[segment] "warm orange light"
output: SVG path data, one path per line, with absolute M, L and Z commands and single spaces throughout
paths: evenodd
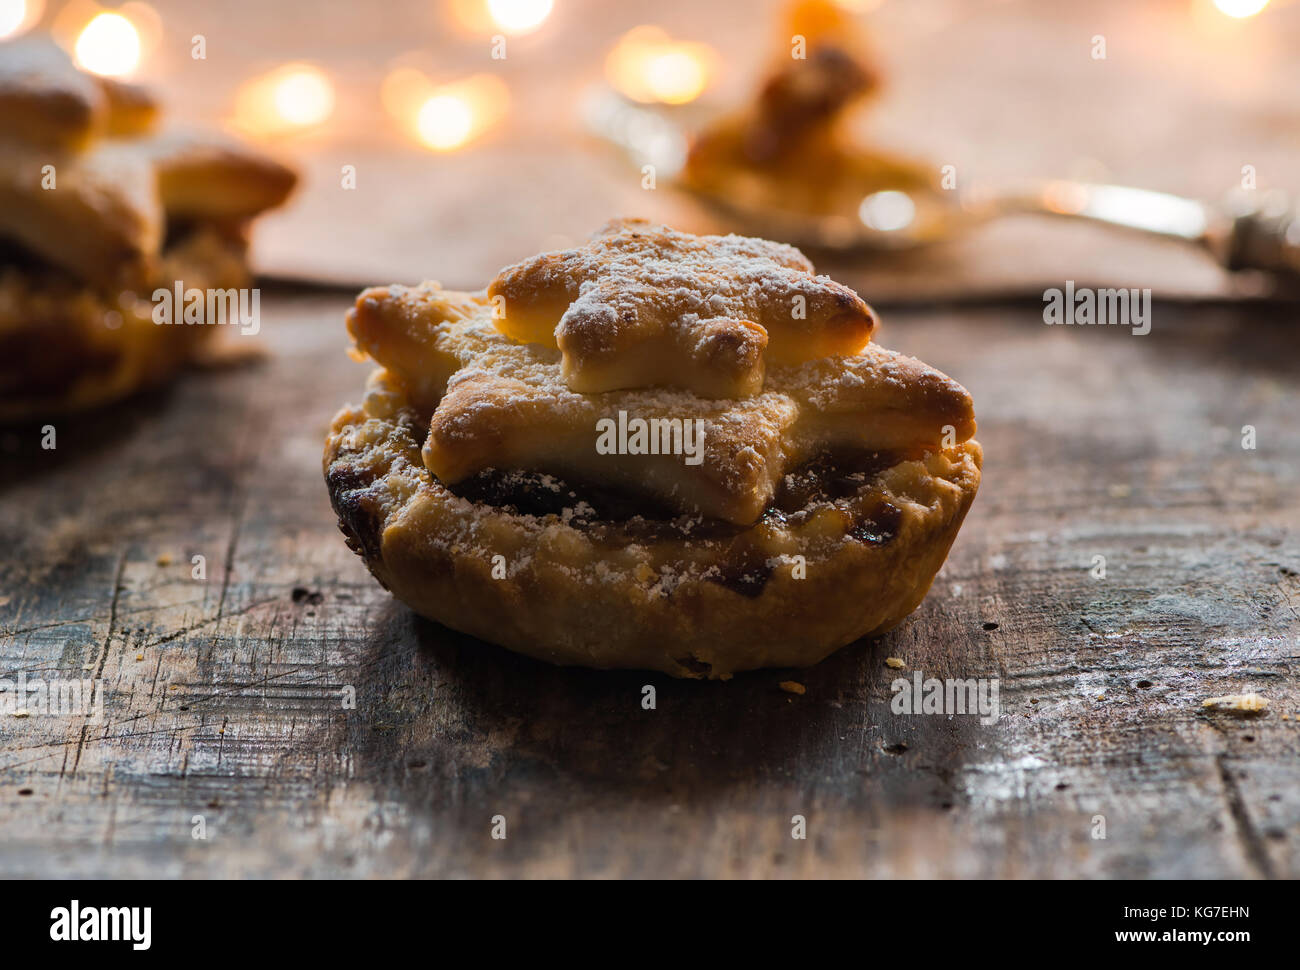
M 485 0 L 450 0 L 449 5 L 451 13 L 459 25 L 465 32 L 473 34 L 484 34 L 490 32 L 494 26 L 486 7 Z
M 475 122 L 473 108 L 464 98 L 453 94 L 440 94 L 431 97 L 424 102 L 417 114 L 417 130 L 421 139 L 428 147 L 441 151 L 448 151 L 460 147 L 468 141 L 473 131 Z
M 1267 6 L 1270 0 L 1214 0 L 1215 7 L 1224 14 L 1232 18 L 1241 19 L 1256 15 Z
M 399 66 L 388 72 L 381 85 L 380 94 L 381 101 L 390 116 L 401 123 L 417 115 L 424 102 L 433 95 L 434 85 L 422 71 L 410 66 Z
M 26 0 L 0 0 L 0 38 L 8 37 L 18 32 L 27 19 L 27 7 Z
M 332 115 L 335 104 L 334 88 L 326 74 L 318 68 L 308 64 L 290 63 L 246 83 L 241 89 L 236 102 L 236 124 L 253 134 L 271 134 L 311 128 L 324 123 Z
M 532 33 L 541 27 L 553 10 L 554 0 L 450 0 L 449 7 L 454 18 L 465 32 L 478 35 L 501 33 L 516 36 Z
M 96 74 L 118 77 L 130 75 L 139 65 L 141 50 L 140 36 L 134 24 L 120 13 L 104 12 L 98 14 L 87 24 L 78 37 L 74 48 L 77 63 L 84 69 Z
M 49 22 L 49 31 L 54 41 L 66 51 L 75 53 L 75 48 L 78 38 L 89 22 L 104 10 L 92 0 L 68 0 L 64 5 L 52 4 L 52 16 Z
M 476 75 L 458 82 L 436 85 L 420 70 L 409 66 L 401 66 L 392 70 L 385 78 L 381 87 L 381 99 L 388 113 L 426 147 L 442 152 L 458 149 L 482 134 L 498 122 L 508 108 L 509 94 L 505 82 L 493 75 Z
M 508 89 L 501 79 L 493 75 L 477 75 L 462 81 L 435 87 L 430 84 L 425 90 L 414 116 L 413 131 L 419 142 L 436 151 L 446 152 L 458 149 L 481 135 L 496 124 L 504 114 L 508 104 Z M 406 98 L 419 89 L 413 76 L 408 75 L 400 82 L 407 89 L 401 94 Z M 396 92 L 398 84 L 390 74 L 391 92 Z
M 0 37 L 8 37 L 16 33 L 22 26 L 26 18 L 26 0 L 0 0 Z
M 553 8 L 553 0 L 487 0 L 487 12 L 493 23 L 507 34 L 520 35 L 530 33 L 538 29 L 551 13 Z
M 158 48 L 162 40 L 163 29 L 161 16 L 151 5 L 141 0 L 129 0 L 116 8 L 115 12 L 127 18 L 135 27 L 140 39 L 142 62 L 147 62 L 151 53 Z
M 32 27 L 40 18 L 43 8 L 43 0 L 0 0 L 0 39 L 17 35 Z
M 273 102 L 277 113 L 287 124 L 297 127 L 308 127 L 322 123 L 332 114 L 334 103 L 333 88 L 328 79 L 320 70 L 308 66 L 286 71 L 275 83 L 273 91 Z
M 608 79 L 620 92 L 636 101 L 681 104 L 694 100 L 702 94 L 712 77 L 717 58 L 712 48 L 705 44 L 675 41 L 658 27 L 640 26 L 623 35 L 606 59 L 605 69 Z

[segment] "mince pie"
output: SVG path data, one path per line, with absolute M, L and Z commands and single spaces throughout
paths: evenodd
M 36 418 L 113 400 L 165 379 L 204 350 L 214 326 L 163 326 L 155 322 L 152 295 L 158 290 L 232 291 L 250 285 L 246 259 L 248 222 L 258 213 L 283 202 L 295 184 L 296 174 L 277 162 L 214 136 L 155 131 L 159 105 L 146 89 L 124 82 L 98 78 L 77 70 L 60 48 L 45 38 L 28 37 L 0 45 L 0 421 Z
M 323 469 L 342 532 L 379 581 L 419 613 L 460 631 L 554 663 L 655 669 L 680 677 L 726 678 L 739 669 L 811 665 L 848 642 L 895 627 L 922 601 L 979 487 L 981 457 L 970 398 L 961 386 L 922 362 L 872 345 L 873 312 L 853 291 L 819 275 L 797 249 L 759 239 L 691 235 L 634 219 L 605 226 L 586 246 L 538 256 L 505 269 L 483 292 L 455 292 L 434 283 L 366 289 L 347 318 L 357 348 L 377 363 L 363 402 L 337 414 L 326 444 Z

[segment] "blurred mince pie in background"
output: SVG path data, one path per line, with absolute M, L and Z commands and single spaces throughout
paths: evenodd
M 48 37 L 30 36 L 0 44 L 0 420 L 34 419 L 112 401 L 161 382 L 198 357 L 218 327 L 186 323 L 178 305 L 173 326 L 154 321 L 154 291 L 243 289 L 248 286 L 247 227 L 253 216 L 284 201 L 298 180 L 294 172 L 280 163 L 216 135 L 159 130 L 159 103 L 141 86 L 82 73 Z

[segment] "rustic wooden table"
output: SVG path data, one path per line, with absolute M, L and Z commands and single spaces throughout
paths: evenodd
M 193 375 L 174 388 L 79 420 L 56 420 L 56 449 L 41 449 L 41 427 L 0 431 L 0 677 L 102 679 L 104 717 L 0 717 L 0 874 L 31 876 L 880 876 L 1293 877 L 1300 873 L 1300 441 L 1295 309 L 1157 304 L 1149 336 L 1114 328 L 1044 327 L 1039 306 L 887 311 L 881 340 L 947 370 L 973 391 L 986 455 L 985 483 L 949 560 L 919 611 L 886 638 L 852 645 L 813 670 L 749 673 L 726 683 L 685 683 L 650 674 L 552 669 L 417 619 L 373 582 L 338 534 L 319 471 L 320 443 L 333 410 L 358 394 L 367 369 L 344 356 L 343 293 L 265 291 L 262 328 L 272 356 L 256 367 Z M 986 726 L 977 717 L 892 714 L 890 681 L 918 670 L 927 676 L 999 678 L 1002 717 Z M 1247 690 L 1269 697 L 1269 711 L 1251 718 L 1204 711 L 1203 698 Z M 641 707 L 643 684 L 657 687 L 657 709 Z M 791 838 L 793 815 L 806 817 L 807 839 Z M 807 685 L 801 697 L 778 689 L 789 678 Z M 493 839 L 493 816 L 505 817 L 507 839 Z M 1242 426 L 1255 427 L 1256 448 L 1242 448 Z M 205 579 L 193 579 L 193 556 L 204 556 Z

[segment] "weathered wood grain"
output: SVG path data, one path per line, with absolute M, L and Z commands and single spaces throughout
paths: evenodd
M 880 341 L 920 356 L 966 383 L 975 397 L 986 454 L 985 484 L 949 561 L 921 609 L 891 636 L 849 647 L 814 670 L 753 673 L 724 684 L 678 683 L 656 675 L 551 669 L 414 618 L 372 581 L 338 536 L 319 471 L 320 441 L 333 410 L 358 394 L 367 369 L 345 358 L 341 314 L 348 297 L 264 292 L 262 328 L 275 355 L 257 368 L 195 375 L 174 388 L 80 420 L 57 420 L 57 450 L 42 451 L 39 427 L 0 430 L 0 676 L 102 677 L 106 718 L 0 718 L 0 874 L 45 876 L 548 875 L 1187 876 L 1280 877 L 1300 875 L 1300 443 L 1295 311 L 1157 306 L 1153 333 L 1043 326 L 1038 308 L 886 313 Z M 890 680 L 918 669 L 933 677 L 1000 677 L 1002 718 L 986 727 L 975 717 L 891 714 Z M 1251 690 L 1271 698 L 1269 713 L 1250 719 L 1203 712 L 1203 697 Z M 641 686 L 657 686 L 657 710 L 641 709 Z M 794 814 L 807 816 L 808 839 L 790 838 Z M 508 839 L 491 839 L 492 816 L 506 816 Z M 1256 427 L 1258 448 L 1242 450 L 1241 426 Z M 191 578 L 192 556 L 206 557 L 206 580 Z M 777 688 L 791 677 L 808 686 L 801 697 Z M 343 687 L 356 688 L 356 710 L 342 707 Z M 1097 554 L 1107 560 L 1104 580 L 1089 572 Z M 1093 839 L 1095 815 L 1105 816 L 1106 839 Z M 207 839 L 193 839 L 194 816 L 203 816 Z

